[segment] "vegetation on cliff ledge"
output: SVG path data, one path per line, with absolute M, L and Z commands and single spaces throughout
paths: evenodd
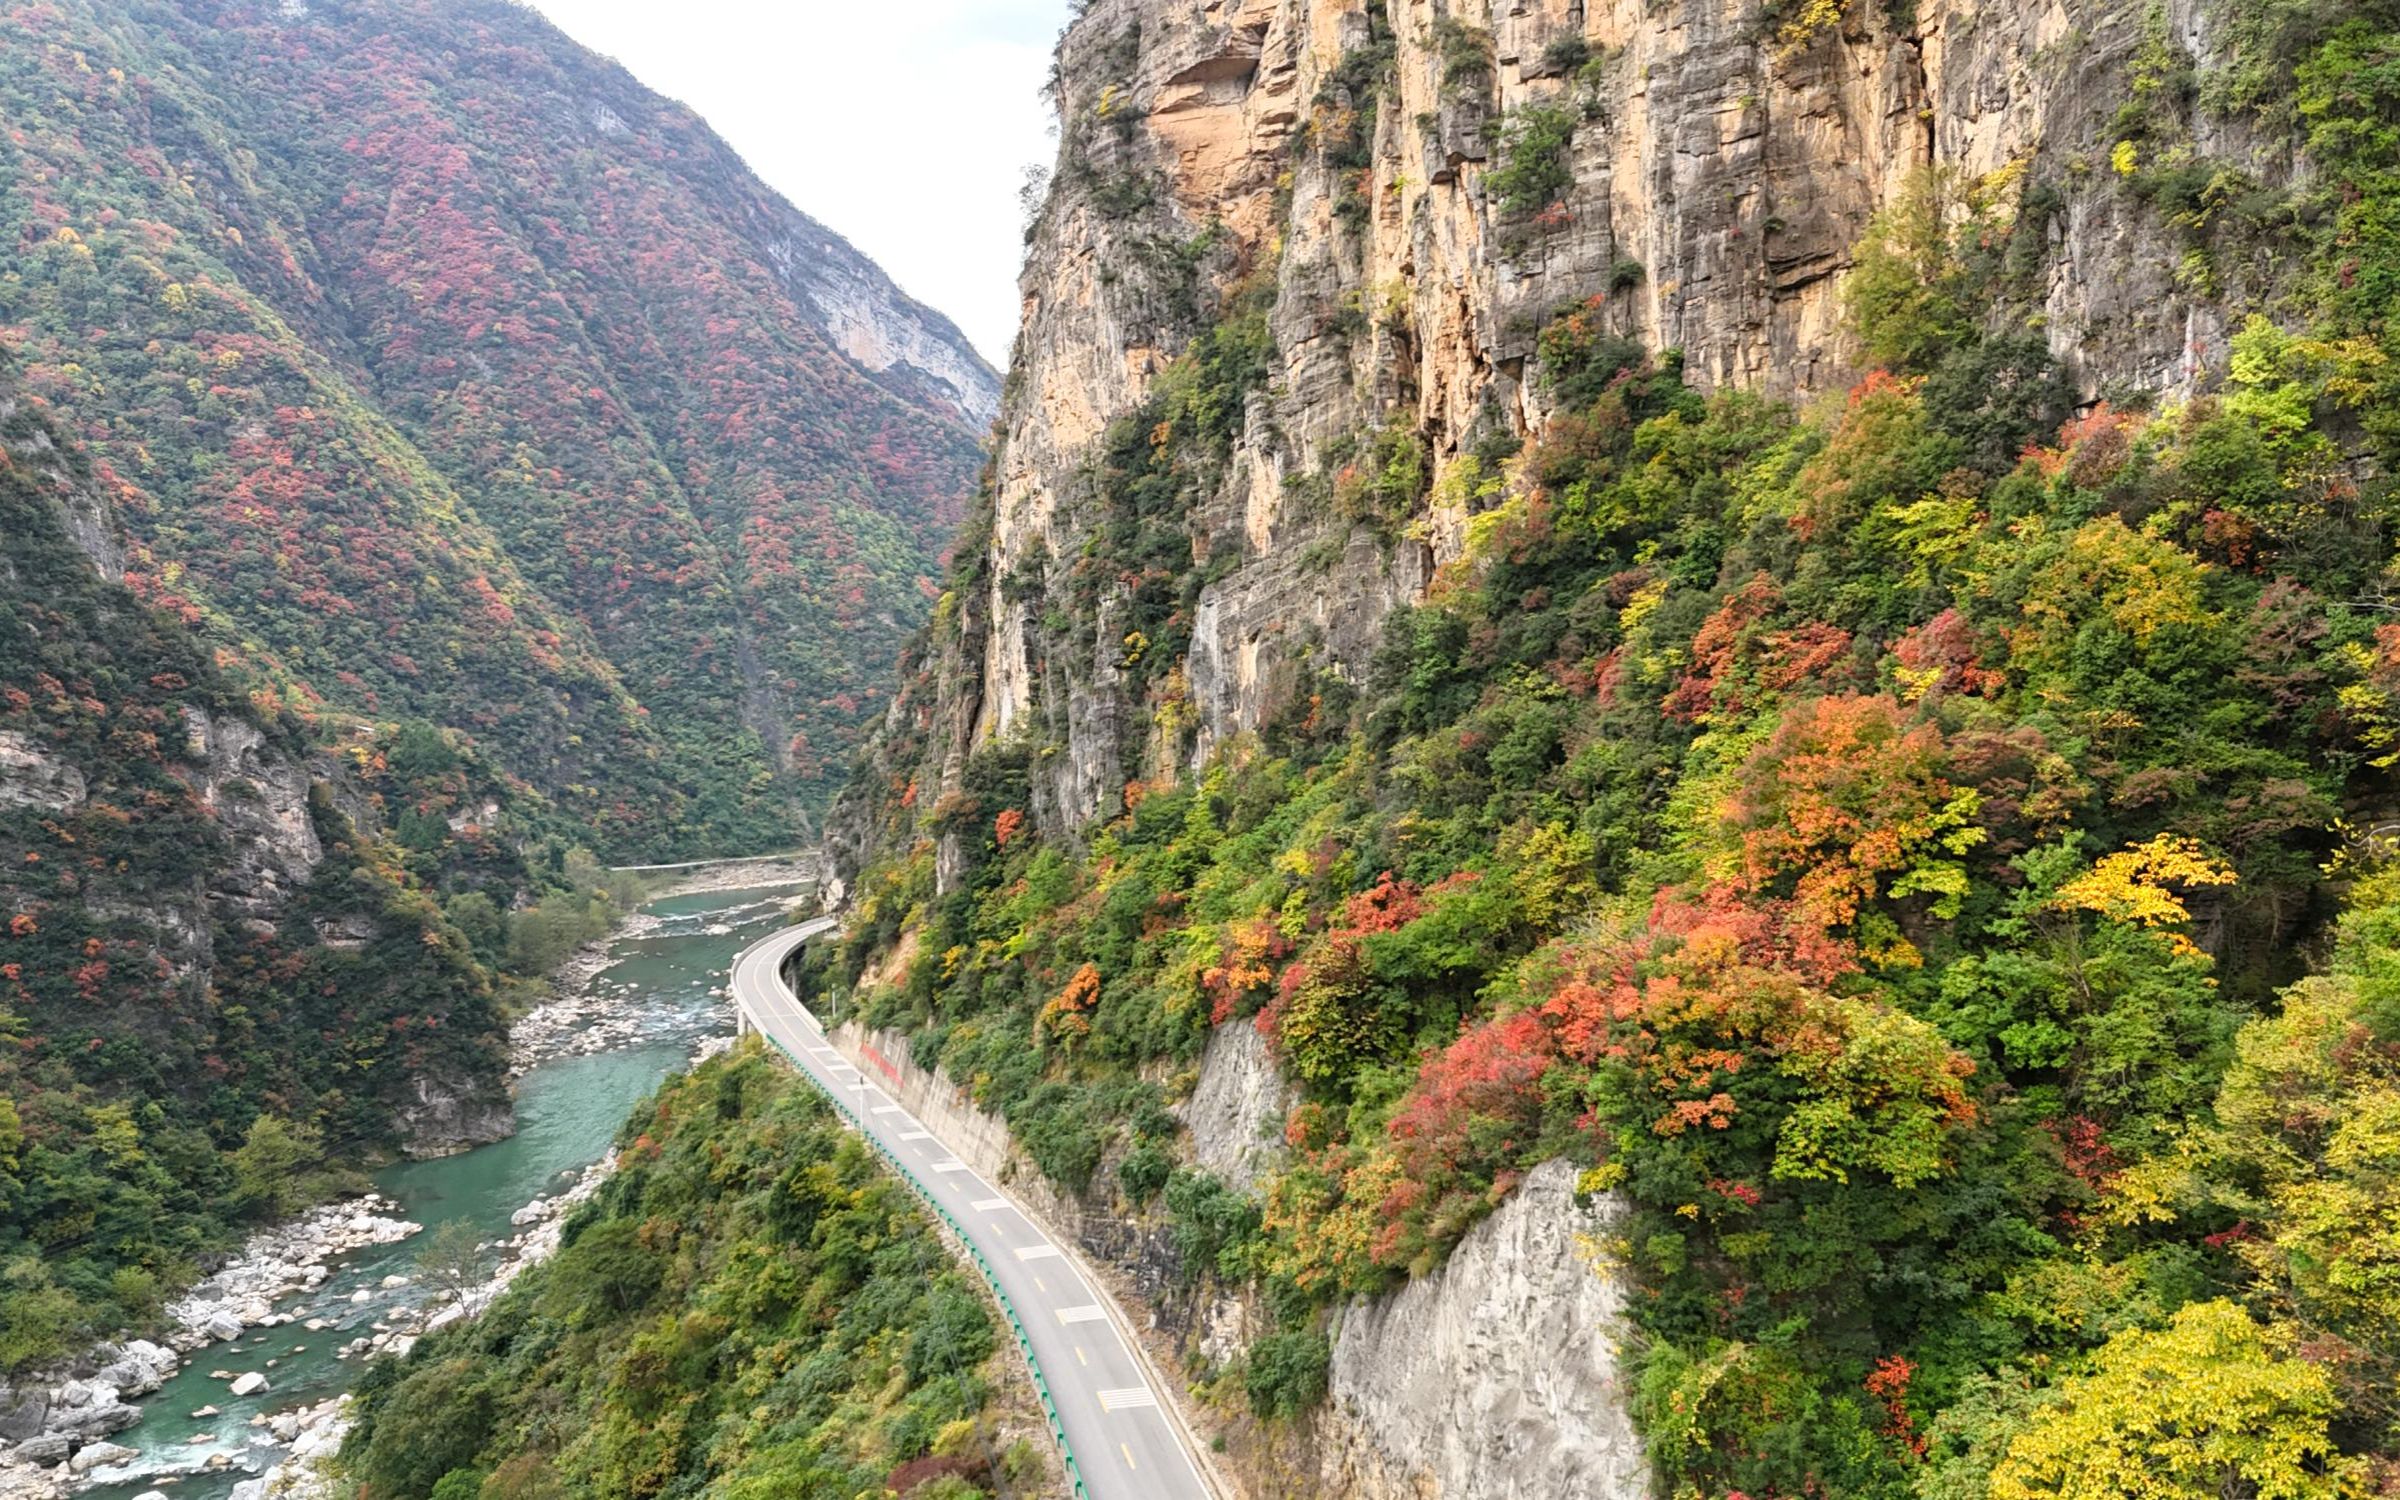
M 1883 370 L 1807 411 L 1685 386 L 1676 363 L 1609 336 L 1604 304 L 1566 310 L 1542 333 L 1535 375 L 1556 407 L 1528 449 L 1456 459 L 1433 493 L 1470 511 L 1465 555 L 1395 619 L 1370 682 L 1303 681 L 1266 723 L 1189 777 L 1128 784 L 1122 812 L 1080 830 L 1038 829 L 1031 777 L 1058 745 L 988 744 L 937 799 L 938 759 L 895 744 L 879 817 L 896 835 L 859 881 L 859 920 L 819 982 L 998 1109 L 1049 1175 L 1170 1225 L 1191 1274 L 1257 1287 L 1278 1328 L 1223 1378 L 1261 1414 L 1291 1414 L 1324 1390 L 1323 1309 L 1432 1268 L 1534 1163 L 1565 1154 L 1623 1203 L 1636 1411 L 1666 1492 L 1682 1496 L 2314 1496 L 2392 1489 L 2400 1419 L 2400 997 L 2392 990 L 2400 869 L 2388 832 L 2400 746 L 2400 626 L 2389 624 L 2400 409 L 2391 137 L 2400 112 L 2400 17 L 2279 6 L 2256 44 L 2299 61 L 2290 111 L 2318 168 L 2279 220 L 2285 278 L 2235 336 L 2221 389 L 2179 404 L 2128 395 L 2077 412 L 2044 344 L 2001 315 L 2037 270 L 2048 199 L 2024 182 L 1929 180 L 1877 224 L 1850 293 Z M 1172 1101 L 1215 1026 L 1256 1026 L 1305 1095 L 1284 1128 L 1289 1155 L 1252 1196 L 1174 1164 Z M 1171 764 L 1190 712 L 1164 666 L 1139 678 Z M 1128 476 L 1203 472 L 1208 453 L 1162 425 Z M 1142 581 L 1165 608 L 1190 575 Z M 1166 386 L 1210 379 L 1196 356 Z

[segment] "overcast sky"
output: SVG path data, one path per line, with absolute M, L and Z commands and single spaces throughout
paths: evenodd
M 1040 92 L 1070 0 L 534 0 L 538 8 L 579 42 L 622 63 L 643 83 L 692 107 L 738 150 L 765 181 L 872 257 L 911 295 L 953 318 L 995 366 L 1004 365 L 1018 322 L 1016 279 L 1022 248 L 1017 196 L 1026 165 L 1049 164 L 1053 151 L 1050 111 Z

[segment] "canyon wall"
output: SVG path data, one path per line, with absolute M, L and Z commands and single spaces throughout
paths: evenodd
M 1860 372 L 1842 314 L 1841 278 L 1872 218 L 1927 175 L 2030 216 L 2040 263 L 2011 325 L 2039 332 L 2085 394 L 2190 394 L 2220 372 L 2228 333 L 2221 295 L 2184 265 L 2189 242 L 2110 168 L 2111 121 L 2144 48 L 2190 65 L 2217 46 L 2200 1 L 2066 0 L 2027 6 L 1936 0 L 1906 8 L 1853 0 L 1818 34 L 1787 42 L 1776 11 L 1735 0 L 1095 0 L 1059 46 L 1060 157 L 1023 271 L 1024 322 L 1002 409 L 990 492 L 962 543 L 983 559 L 972 588 L 953 593 L 913 693 L 891 706 L 886 739 L 923 738 L 925 776 L 952 792 L 978 747 L 1021 742 L 1035 749 L 1035 810 L 1046 832 L 1069 831 L 1117 809 L 1126 780 L 1172 773 L 1303 699 L 1318 674 L 1358 681 L 1388 616 L 1458 553 L 1490 462 L 1467 466 L 1481 444 L 1540 435 L 1551 413 L 1529 367 L 1544 323 L 1580 304 L 1610 332 L 1679 357 L 1691 381 L 1804 399 L 1847 386 Z M 1145 411 L 1177 356 L 1238 310 L 1263 319 L 1266 364 L 1183 518 L 1200 587 L 1176 622 L 1188 635 L 1171 674 L 1128 669 L 1128 579 L 1085 581 L 1088 608 L 1057 609 L 1098 533 L 1111 425 Z M 1383 433 L 1404 433 L 1432 468 L 1424 499 L 1377 536 L 1327 498 Z M 2289 153 L 2193 111 L 2202 146 L 2272 185 L 2298 170 Z M 1551 184 L 1512 178 L 1521 135 L 1548 124 Z M 855 826 L 834 833 L 857 856 L 867 841 Z
M 2138 77 L 2193 76 L 2228 46 L 2202 0 L 1795 5 L 1683 0 L 1093 0 L 1060 43 L 1061 151 L 1023 272 L 1024 323 L 1001 406 L 995 460 L 946 592 L 831 832 L 838 887 L 879 855 L 931 838 L 936 896 L 959 890 L 997 810 L 1025 803 L 1039 837 L 1073 851 L 1157 784 L 1222 765 L 1232 800 L 1248 747 L 1364 688 L 1394 612 L 1425 599 L 1498 496 L 1501 465 L 1563 417 L 1539 355 L 1562 316 L 1677 368 L 1692 385 L 1799 402 L 1835 401 L 1867 371 L 1844 284 L 1872 227 L 1927 197 L 1950 229 L 1975 223 L 2000 269 L 1990 328 L 2054 360 L 2082 403 L 2182 400 L 2222 378 L 2237 299 L 2288 273 L 2264 250 L 2194 270 L 2195 240 L 2140 190 L 2118 134 Z M 1441 1269 L 1338 1318 L 1326 1401 L 1289 1433 L 1239 1436 L 1230 1451 L 1254 1494 L 1475 1497 L 1646 1494 L 1649 1474 L 1627 1413 L 1615 1347 L 1626 1284 L 1607 1269 L 1608 1203 L 1577 1199 L 1570 1167 L 1555 1160 L 1523 1180 Z M 1247 1024 L 1222 1024 L 1193 1076 L 1173 1079 L 1188 1158 L 1241 1186 L 1272 1164 L 1293 1096 Z M 1162 1230 L 1140 1231 L 1040 1185 L 1027 1162 L 1019 1183 L 1159 1310 L 1161 1338 L 1221 1369 L 1265 1323 L 1243 1296 L 1190 1291 Z M 2272 189 L 2303 172 L 2288 148 L 2196 108 L 2181 86 L 2152 89 L 2206 154 Z M 1016 1161 L 995 1118 L 970 1131 L 1003 1175 Z
M 511 1105 L 481 1032 L 497 1025 L 486 988 L 418 930 L 425 912 L 358 868 L 376 863 L 367 846 L 385 833 L 385 807 L 356 772 L 378 752 L 367 735 L 316 742 L 221 678 L 181 622 L 149 608 L 125 588 L 123 525 L 107 479 L 18 385 L 14 371 L 0 365 L 0 508 L 12 545 L 0 568 L 0 620 L 11 628 L 0 662 L 0 848 L 11 854 L 0 877 L 0 915 L 10 926 L 7 1003 L 46 1025 L 42 1044 L 70 1048 L 102 1089 L 160 1068 L 163 1087 L 182 1100 L 200 1097 L 262 1020 L 272 1029 L 286 1013 L 243 987 L 311 972 L 322 992 L 358 1008 L 301 1023 L 311 1034 L 339 1035 L 381 1006 L 384 987 L 406 990 L 400 1009 L 457 1021 L 460 1046 L 408 1048 L 390 1072 L 352 1085 L 405 1150 L 432 1155 L 505 1137 L 514 1127 Z M 308 1072 L 308 1061 L 278 1047 L 276 1067 Z

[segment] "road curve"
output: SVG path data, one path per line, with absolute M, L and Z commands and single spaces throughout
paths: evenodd
M 1050 1395 L 1079 1486 L 1074 1492 L 1098 1500 L 1212 1500 L 1212 1493 L 1160 1391 L 1076 1261 L 1001 1190 L 987 1182 L 883 1089 L 844 1059 L 780 977 L 784 960 L 796 947 L 834 928 L 834 919 L 819 918 L 782 931 L 746 949 L 734 962 L 730 987 L 749 1027 L 759 1032 L 852 1115 L 859 1127 L 912 1177 L 972 1246 L 1020 1323 L 1033 1372 Z

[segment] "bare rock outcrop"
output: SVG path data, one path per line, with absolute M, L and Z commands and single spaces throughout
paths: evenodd
M 262 730 L 247 720 L 187 706 L 184 721 L 186 760 L 183 776 L 229 837 L 234 858 L 212 879 L 211 896 L 224 909 L 251 921 L 269 922 L 290 900 L 325 857 L 309 804 L 313 769 L 270 744 Z
M 1284 1122 L 1298 1099 L 1297 1090 L 1280 1074 L 1266 1042 L 1252 1025 L 1236 1022 L 1213 1029 L 1192 1094 L 1179 1109 L 1196 1163 L 1235 1186 L 1247 1189 L 1265 1172 L 1279 1164 L 1285 1153 L 1281 1135 Z
M 1420 599 L 1479 507 L 1477 450 L 1540 436 L 1552 416 L 1535 358 L 1538 331 L 1562 309 L 1583 306 L 1606 332 L 1679 357 L 1692 382 L 1803 399 L 1857 379 L 1856 346 L 1842 316 L 1841 279 L 1872 219 L 1935 168 L 2017 205 L 2042 253 L 2010 326 L 2038 332 L 2086 392 L 2203 390 L 2220 374 L 2228 331 L 2222 301 L 2181 273 L 2187 242 L 2106 165 L 2113 119 L 2146 36 L 2144 0 L 1927 0 L 1906 9 L 1855 3 L 1796 48 L 1744 0 L 1093 0 L 1060 42 L 1061 151 L 1021 280 L 1025 317 L 998 433 L 981 581 L 945 607 L 939 661 L 893 717 L 922 738 L 927 797 L 955 794 L 981 747 L 1020 744 L 1031 757 L 1035 820 L 1056 835 L 1117 812 L 1127 783 L 1169 774 L 1305 705 L 1327 680 L 1363 684 L 1392 610 Z M 1267 368 L 1180 517 L 1200 584 L 1174 671 L 1137 670 L 1128 581 L 1089 576 L 1109 429 L 1154 396 L 1160 376 L 1212 325 L 1238 309 L 1265 320 Z M 1336 496 L 1382 434 L 1413 446 L 1427 471 L 1411 513 L 1366 524 Z M 1557 190 L 1537 206 L 1504 177 L 1529 120 L 1556 131 Z M 2270 185 L 2301 170 L 2288 152 L 2229 137 L 2206 142 Z M 2170 5 L 2171 45 L 2198 59 L 2218 44 L 2204 6 Z
M 83 773 L 67 761 L 49 753 L 27 735 L 11 731 L 0 731 L 0 807 L 21 807 L 47 812 L 66 812 L 83 804 L 88 786 Z
M 1599 1500 L 1638 1500 L 1648 1492 L 1650 1470 L 1627 1411 L 1619 1349 L 1627 1285 L 1604 1257 L 1613 1207 L 1604 1200 L 1578 1204 L 1574 1164 L 1556 1159 L 1532 1170 L 1497 1211 L 1468 1234 L 1441 1269 L 1382 1299 L 1356 1301 L 1343 1311 L 1334 1343 L 1328 1403 L 1320 1418 L 1318 1447 L 1324 1492 L 1373 1500 L 1434 1494 L 1445 1500 L 1539 1500 L 1570 1495 Z
M 449 1071 L 428 1071 L 413 1078 L 409 1095 L 395 1111 L 403 1150 L 413 1157 L 422 1158 L 450 1155 L 509 1137 L 515 1130 L 513 1103 L 502 1081 L 490 1076 L 472 1078 Z

